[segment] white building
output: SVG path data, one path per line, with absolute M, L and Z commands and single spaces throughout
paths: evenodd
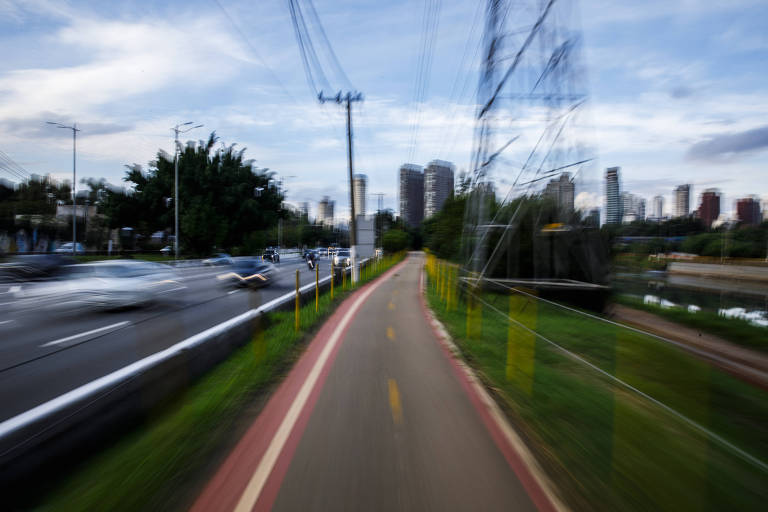
M 424 218 L 426 219 L 434 215 L 441 209 L 443 204 L 452 193 L 454 188 L 454 165 L 450 162 L 439 160 L 434 160 L 429 163 L 424 172 Z
M 355 174 L 353 177 L 353 196 L 355 215 L 366 215 L 366 200 L 367 180 L 367 176 L 363 174 Z

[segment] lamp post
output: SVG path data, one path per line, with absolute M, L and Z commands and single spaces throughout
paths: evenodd
M 184 129 L 180 128 L 194 123 L 191 121 L 175 125 L 175 127 L 171 128 L 175 133 L 174 154 L 174 206 L 175 210 L 174 229 L 174 239 L 175 259 L 179 260 L 179 202 L 178 179 L 178 164 L 179 142 L 179 134 L 188 132 L 194 129 L 202 127 L 202 124 Z
M 73 223 L 72 250 L 74 256 L 76 253 L 76 133 L 82 130 L 77 128 L 75 123 L 71 126 L 67 126 L 57 122 L 52 122 L 48 121 L 47 124 L 53 125 L 59 128 L 72 130 L 73 138 L 73 177 L 72 186 L 73 208 L 73 215 L 72 213 Z

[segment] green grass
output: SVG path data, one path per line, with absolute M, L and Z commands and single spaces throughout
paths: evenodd
M 638 298 L 626 295 L 618 295 L 613 298 L 616 303 L 655 314 L 664 318 L 725 339 L 735 344 L 763 352 L 768 352 L 768 328 L 752 325 L 748 321 L 740 319 L 730 319 L 722 317 L 711 311 L 700 311 L 696 313 L 690 313 L 681 307 L 663 308 L 657 305 L 645 304 Z
M 576 510 L 763 510 L 768 496 L 768 475 L 675 416 L 585 364 L 579 363 L 548 343 L 508 321 L 510 296 L 484 292 L 481 313 L 481 330 L 467 337 L 467 315 L 465 298 L 460 299 L 456 307 L 448 311 L 433 286 L 426 287 L 429 304 L 453 336 L 468 361 L 496 392 L 505 410 L 531 445 L 568 504 Z M 666 343 L 537 301 L 519 300 L 513 310 L 516 319 L 603 371 L 646 393 L 759 459 L 768 461 L 768 394 L 741 381 Z M 491 305 L 505 314 L 493 312 Z
M 187 391 L 163 410 L 121 439 L 118 443 L 89 460 L 59 484 L 40 506 L 41 510 L 165 510 L 182 506 L 189 497 L 183 494 L 196 491 L 189 488 L 188 482 L 198 477 L 210 458 L 227 442 L 239 417 L 263 394 L 266 387 L 277 380 L 299 354 L 303 346 L 300 342 L 309 336 L 322 320 L 327 317 L 350 291 L 342 291 L 339 282 L 332 302 L 328 292 L 321 294 L 316 314 L 314 298 L 306 299 L 300 310 L 300 332 L 294 331 L 294 312 L 280 312 L 267 315 L 261 326 L 256 326 L 252 340 L 189 387 Z M 402 259 L 402 255 L 386 258 L 377 268 L 376 276 Z M 366 275 L 369 280 L 376 277 L 372 272 Z

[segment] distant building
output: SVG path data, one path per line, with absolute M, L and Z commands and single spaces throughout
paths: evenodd
M 355 214 L 364 216 L 366 213 L 366 200 L 367 180 L 367 176 L 363 174 L 355 174 L 353 177 L 353 198 Z
M 298 211 L 301 217 L 305 219 L 307 219 L 309 215 L 309 203 L 307 202 L 300 202 L 298 206 Z
M 736 211 L 738 221 L 745 225 L 757 225 L 761 223 L 762 219 L 760 208 L 760 202 L 758 196 L 750 196 L 737 200 Z
M 334 216 L 334 207 L 335 203 L 328 196 L 324 196 L 322 200 L 318 203 L 318 207 L 317 222 L 324 225 L 329 226 L 333 226 Z
M 563 172 L 558 179 L 554 179 L 549 182 L 544 191 L 544 195 L 553 199 L 560 209 L 570 213 L 574 208 L 574 193 L 575 187 L 569 172 Z
M 622 207 L 620 195 L 620 167 L 607 168 L 605 173 L 606 215 L 605 224 L 620 224 L 622 219 Z
M 658 221 L 663 218 L 663 212 L 664 196 L 658 195 L 653 198 L 652 214 L 652 218 Z
M 628 192 L 621 193 L 622 217 L 622 223 L 630 223 L 637 220 L 645 220 L 645 215 L 646 203 L 645 199 Z
M 585 219 L 585 223 L 589 226 L 594 227 L 600 227 L 600 208 L 592 208 L 589 212 Z
M 687 217 L 690 212 L 690 203 L 691 185 L 689 184 L 678 185 L 674 190 L 674 198 L 675 202 L 674 213 L 673 217 Z
M 434 160 L 429 163 L 424 172 L 424 218 L 429 218 L 438 212 L 442 208 L 443 204 L 453 192 L 454 188 L 454 165 L 450 162 L 439 160 Z
M 424 216 L 424 176 L 421 166 L 413 164 L 404 164 L 400 167 L 399 174 L 399 205 L 400 215 L 408 225 L 415 226 L 421 224 Z
M 718 189 L 706 189 L 701 196 L 701 201 L 698 210 L 698 216 L 707 228 L 711 227 L 713 222 L 718 219 L 720 212 L 720 193 Z

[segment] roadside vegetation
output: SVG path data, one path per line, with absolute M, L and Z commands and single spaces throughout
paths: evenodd
M 199 490 L 194 484 L 204 484 L 212 460 L 217 461 L 221 452 L 230 446 L 244 415 L 253 415 L 267 397 L 268 389 L 284 375 L 303 350 L 305 343 L 336 307 L 352 290 L 342 288 L 342 282 L 336 282 L 333 301 L 328 290 L 320 295 L 319 312 L 315 311 L 315 298 L 305 298 L 300 311 L 300 331 L 294 329 L 294 312 L 277 312 L 266 315 L 250 341 L 209 372 L 163 410 L 122 438 L 114 445 L 84 463 L 62 481 L 40 506 L 41 510 L 164 510 L 184 508 Z M 361 285 L 373 279 L 403 259 L 404 253 L 384 257 L 376 268 L 370 267 L 361 272 Z
M 427 301 L 469 362 L 479 373 L 539 459 L 569 506 L 576 510 L 763 510 L 768 494 L 765 484 L 768 453 L 768 397 L 766 391 L 752 386 L 664 342 L 521 295 L 480 292 L 473 299 L 461 290 L 452 267 L 432 259 L 428 267 Z

